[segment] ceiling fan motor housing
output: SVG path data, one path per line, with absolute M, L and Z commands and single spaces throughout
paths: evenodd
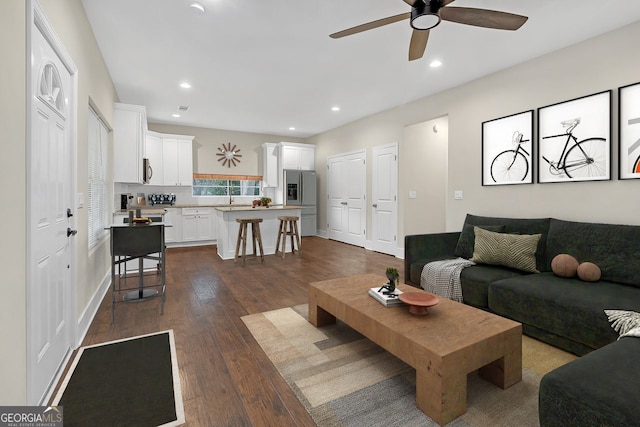
M 440 18 L 438 14 L 440 7 L 440 0 L 418 0 L 412 8 L 410 22 L 411 27 L 417 30 L 428 30 L 436 26 L 440 23 Z

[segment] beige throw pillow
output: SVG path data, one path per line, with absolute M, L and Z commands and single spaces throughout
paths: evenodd
M 475 238 L 474 251 L 471 261 L 481 264 L 499 265 L 521 270 L 526 272 L 539 273 L 536 267 L 536 249 L 542 234 L 528 235 L 520 235 L 491 232 L 478 227 L 474 227 Z

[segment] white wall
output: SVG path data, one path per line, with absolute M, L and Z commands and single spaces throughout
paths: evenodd
M 3 345 L 0 354 L 0 405 L 16 405 L 26 401 L 26 262 L 26 242 L 25 238 L 26 222 L 26 180 L 25 111 L 26 107 L 25 92 L 26 58 L 25 44 L 26 20 L 24 1 L 2 1 L 0 5 L 0 50 L 3 62 L 3 76 L 0 80 L 0 93 L 4 102 L 0 103 L 0 117 L 2 117 L 2 156 L 0 156 L 0 187 L 7 203 L 2 224 L 2 239 L 0 239 L 0 263 L 3 274 L 3 282 L 0 286 L 0 341 Z
M 448 117 L 448 147 L 446 175 L 446 201 L 439 208 L 447 218 L 441 231 L 460 231 L 466 213 L 512 217 L 555 217 L 572 220 L 635 224 L 640 224 L 640 201 L 631 194 L 638 189 L 640 181 L 617 181 L 617 87 L 640 81 L 640 56 L 632 54 L 637 50 L 636 42 L 640 37 L 640 22 L 626 27 L 466 84 L 366 118 L 310 138 L 308 142 L 317 144 L 316 169 L 324 171 L 327 156 L 345 151 L 371 147 L 395 141 L 400 141 L 401 165 L 412 152 L 407 146 L 405 127 L 440 117 Z M 613 144 L 613 181 L 481 187 L 481 122 L 614 88 L 612 116 Z M 406 191 L 400 191 L 401 228 L 411 231 L 422 229 L 423 218 L 407 198 Z M 423 168 L 400 168 L 400 183 L 418 181 L 430 185 L 428 171 L 438 166 L 433 159 L 425 155 Z M 318 209 L 320 230 L 326 223 L 326 204 L 322 198 Z M 464 200 L 453 200 L 453 190 L 463 190 Z

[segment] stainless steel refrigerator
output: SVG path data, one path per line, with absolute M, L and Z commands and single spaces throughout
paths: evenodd
M 284 170 L 284 205 L 301 206 L 301 217 L 300 232 L 301 236 L 315 236 L 317 233 L 317 212 L 316 208 L 317 202 L 317 177 L 315 171 L 301 170 Z

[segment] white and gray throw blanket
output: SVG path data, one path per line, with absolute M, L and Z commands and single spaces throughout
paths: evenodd
M 461 273 L 464 268 L 470 266 L 475 265 L 475 263 L 463 258 L 457 258 L 448 260 L 436 261 L 426 264 L 422 270 L 420 286 L 430 293 L 462 303 L 463 299 L 460 278 Z

